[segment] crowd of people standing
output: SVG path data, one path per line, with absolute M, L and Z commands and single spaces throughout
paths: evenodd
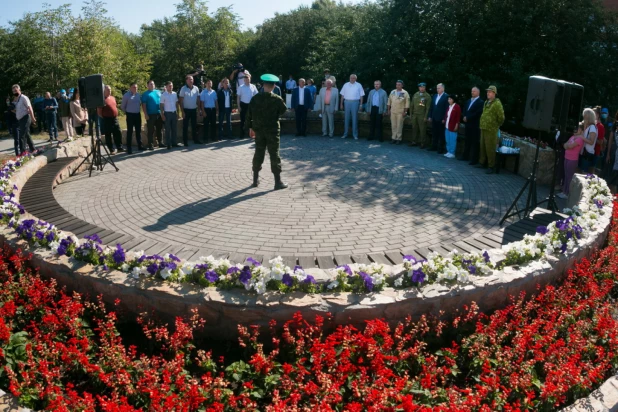
M 312 79 L 295 79 L 291 74 L 285 82 L 281 74 L 272 91 L 286 101 L 296 120 L 296 136 L 307 136 L 307 113 L 315 110 L 322 119 L 322 137 L 334 137 L 335 112 L 344 112 L 344 129 L 341 138 L 359 139 L 358 113 L 365 111 L 369 114 L 369 140 L 384 141 L 383 117 L 389 118 L 391 127 L 390 144 L 401 145 L 405 118 L 411 117 L 412 137 L 408 145 L 436 152 L 450 159 L 456 158 L 459 129 L 464 124 L 465 133 L 464 146 L 459 159 L 486 170 L 489 175 L 494 172 L 500 129 L 506 119 L 496 86 L 488 86 L 484 101 L 479 87 L 472 87 L 469 100 L 459 102 L 457 96 L 447 94 L 444 83 L 437 84 L 433 95 L 428 92 L 426 82 L 417 83 L 418 90 L 412 95 L 407 91 L 403 80 L 397 80 L 391 92 L 384 90 L 381 80 L 374 80 L 372 89 L 364 89 L 355 74 L 339 89 L 335 77 L 325 70 L 319 91 Z M 124 151 L 132 152 L 134 135 L 138 151 L 181 146 L 177 133 L 177 122 L 183 118 L 182 145 L 189 146 L 191 140 L 195 143 L 207 143 L 233 137 L 231 117 L 235 105 L 240 115 L 239 139 L 249 134 L 245 124 L 249 103 L 264 88 L 253 83 L 251 73 L 239 63 L 228 77 L 222 78 L 214 89 L 212 79 L 204 78 L 203 66 L 199 65 L 185 77 L 185 84 L 176 92 L 170 80 L 161 92 L 152 79 L 147 83 L 148 89 L 141 94 L 135 82 L 123 96 L 119 107 L 108 84 L 104 90 L 105 105 L 97 110 L 95 121 L 101 126 L 109 152 L 113 154 Z M 31 125 L 47 129 L 50 141 L 58 141 L 59 129 L 65 133 L 65 139 L 72 140 L 75 135 L 83 135 L 89 122 L 88 111 L 81 107 L 78 89 L 60 90 L 54 98 L 49 91 L 30 102 L 15 84 L 13 100 L 6 102 L 15 121 L 8 122 L 14 139 L 16 154 L 33 148 L 29 130 Z M 614 128 L 607 124 L 608 111 L 599 107 L 585 112 L 583 128 L 567 141 L 561 142 L 560 180 L 565 197 L 568 193 L 567 184 L 574 170 L 594 171 L 596 167 L 614 163 Z M 127 130 L 127 145 L 123 148 L 121 131 L 118 121 L 119 109 L 126 114 Z M 146 124 L 146 143 L 141 140 L 142 118 Z M 198 114 L 203 120 L 201 137 L 198 131 Z M 590 112 L 596 115 L 593 125 Z M 575 149 L 581 151 L 575 160 Z M 427 125 L 431 125 L 431 134 L 427 130 Z M 577 169 L 572 167 L 577 159 Z M 607 178 L 615 168 L 610 168 Z

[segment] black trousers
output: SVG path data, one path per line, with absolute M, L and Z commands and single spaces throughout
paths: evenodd
M 372 139 L 376 138 L 382 141 L 382 123 L 383 115 L 379 113 L 379 106 L 372 106 L 370 114 L 370 138 Z
M 138 149 L 142 150 L 141 131 L 141 113 L 126 113 L 127 129 L 127 150 L 131 152 L 133 131 L 135 131 L 137 145 Z
M 465 131 L 465 139 L 464 150 L 462 158 L 464 160 L 469 160 L 471 164 L 475 164 L 479 162 L 480 145 L 480 130 L 479 126 L 473 126 L 466 124 Z
M 244 128 L 246 117 L 247 112 L 249 107 L 249 103 L 240 102 L 240 135 L 241 139 L 244 136 L 245 132 Z
M 118 121 L 117 117 L 103 117 L 103 124 L 104 128 L 105 142 L 110 152 L 114 150 L 114 143 L 118 150 L 122 147 L 122 136 L 120 127 Z M 112 140 L 112 134 L 113 136 L 113 143 Z
M 191 125 L 192 133 L 192 138 L 193 142 L 198 142 L 197 137 L 197 109 L 188 109 L 184 108 L 183 131 L 183 143 L 188 146 L 188 132 L 189 124 Z
M 147 122 L 147 135 L 148 145 L 150 149 L 154 146 L 155 132 L 156 134 L 156 140 L 160 148 L 163 146 L 163 138 L 162 134 L 163 122 L 160 114 L 149 114 Z
M 432 118 L 432 149 L 436 150 L 440 153 L 446 151 L 445 126 L 442 122 L 442 119 L 438 120 Z
M 204 108 L 205 116 L 203 120 L 203 142 L 208 142 L 210 138 L 214 141 L 217 140 L 217 131 L 216 112 L 216 108 Z
M 306 135 L 307 121 L 307 114 L 308 108 L 304 105 L 298 105 L 295 109 L 296 124 L 297 134 L 302 135 Z
M 18 120 L 18 125 L 17 132 L 14 137 L 14 143 L 16 155 L 18 155 L 26 151 L 28 147 L 30 152 L 34 152 L 35 148 L 30 134 L 30 127 L 32 122 L 29 114 L 27 114 Z

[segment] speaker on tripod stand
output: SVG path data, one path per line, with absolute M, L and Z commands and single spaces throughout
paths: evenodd
M 500 221 L 501 226 L 508 218 L 516 215 L 521 218 L 522 212 L 525 219 L 535 208 L 547 202 L 548 208 L 555 214 L 557 210 L 555 198 L 555 188 L 557 175 L 564 169 L 562 146 L 569 133 L 578 122 L 582 110 L 584 88 L 579 84 L 547 78 L 542 76 L 530 76 L 523 123 L 524 127 L 538 132 L 537 144 L 533 169 L 529 177 L 510 207 Z M 537 203 L 536 181 L 539 163 L 538 159 L 542 132 L 555 133 L 556 139 L 551 145 L 554 149 L 554 161 L 551 187 L 549 197 Z M 524 209 L 519 209 L 518 203 L 527 188 L 528 193 Z
M 86 161 L 90 159 L 89 176 L 91 176 L 92 172 L 95 168 L 99 171 L 103 170 L 106 164 L 112 165 L 116 171 L 120 171 L 116 166 L 109 153 L 106 146 L 102 143 L 99 117 L 96 109 L 105 105 L 103 79 L 101 73 L 89 76 L 78 79 L 78 87 L 80 95 L 80 103 L 83 108 L 88 109 L 88 113 L 89 131 L 91 139 L 91 150 L 77 168 L 73 172 L 74 175 Z M 102 154 L 101 147 L 106 154 Z

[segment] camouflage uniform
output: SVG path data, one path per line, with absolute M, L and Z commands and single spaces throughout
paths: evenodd
M 275 94 L 268 92 L 261 92 L 252 98 L 247 112 L 246 121 L 247 127 L 253 129 L 255 133 L 255 142 L 256 150 L 253 160 L 253 171 L 258 172 L 261 170 L 265 155 L 266 149 L 268 149 L 271 165 L 271 170 L 273 174 L 278 175 L 281 173 L 281 160 L 279 152 L 280 144 L 280 130 L 279 117 L 285 113 L 287 108 L 282 98 Z
M 412 119 L 413 135 L 412 142 L 423 147 L 427 147 L 431 145 L 431 139 L 427 136 L 426 129 L 427 124 L 426 122 L 432 99 L 430 94 L 426 92 L 422 93 L 418 92 L 413 95 L 410 107 L 410 114 Z
M 479 162 L 482 166 L 487 159 L 488 168 L 494 168 L 495 164 L 496 150 L 498 142 L 498 131 L 505 119 L 504 110 L 501 101 L 496 97 L 493 102 L 489 100 L 484 103 L 484 107 L 480 122 L 481 135 L 480 144 L 480 157 Z

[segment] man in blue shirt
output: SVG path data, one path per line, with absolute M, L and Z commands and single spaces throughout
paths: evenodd
M 286 92 L 286 93 L 291 94 L 293 90 L 297 87 L 297 83 L 296 82 L 293 78 L 293 76 L 291 73 L 289 76 L 289 80 L 285 82 Z
M 206 81 L 204 90 L 201 92 L 199 106 L 200 104 L 200 109 L 203 119 L 203 142 L 208 143 L 211 139 L 214 142 L 218 141 L 216 130 L 216 116 L 218 105 L 218 99 L 217 92 L 212 89 L 212 80 L 208 79 Z M 210 140 L 208 136 L 213 136 Z
M 142 94 L 141 99 L 142 105 L 142 109 L 144 113 L 147 124 L 147 128 L 148 150 L 154 150 L 154 138 L 153 140 L 155 129 L 156 131 L 156 135 L 159 148 L 163 148 L 164 146 L 162 139 L 162 121 L 160 111 L 160 101 L 161 95 L 160 91 L 156 90 L 154 81 L 150 80 L 147 85 L 148 86 L 148 90 Z

